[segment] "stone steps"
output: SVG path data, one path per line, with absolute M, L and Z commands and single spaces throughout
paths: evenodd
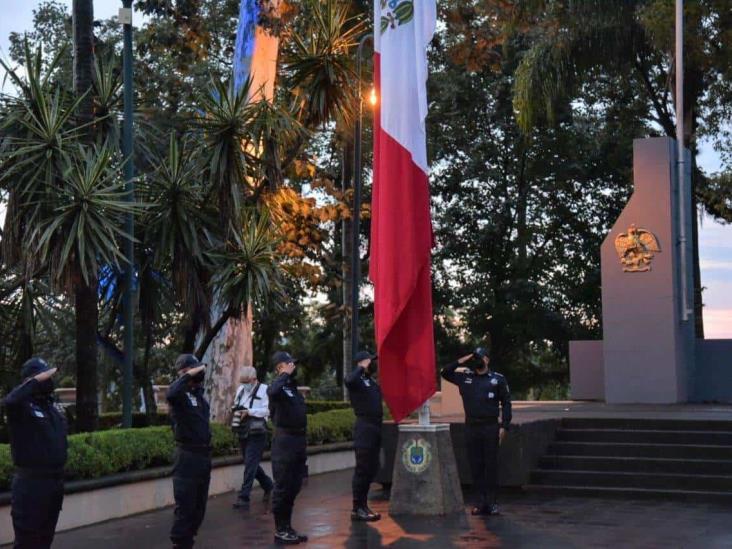
M 539 460 L 539 470 L 599 471 L 637 472 L 683 474 L 732 475 L 732 460 L 692 459 L 655 458 L 641 457 L 578 456 L 563 455 L 546 455 Z
M 556 434 L 556 440 L 548 445 L 547 454 L 540 458 L 537 468 L 532 471 L 530 483 L 526 489 L 568 495 L 594 495 L 633 498 L 663 497 L 677 499 L 707 500 L 732 502 L 732 421 L 712 421 L 600 418 L 572 418 L 563 420 Z

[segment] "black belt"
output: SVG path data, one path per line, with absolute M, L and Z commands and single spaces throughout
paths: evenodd
M 211 453 L 211 446 L 202 444 L 194 444 L 184 443 L 176 441 L 176 444 L 179 449 L 186 451 L 203 455 Z
M 37 469 L 33 468 L 17 467 L 15 470 L 15 475 L 21 478 L 28 478 L 47 479 L 62 480 L 64 477 L 64 473 L 63 469 Z
M 362 420 L 373 424 L 378 425 L 383 423 L 383 417 L 377 416 L 356 415 L 357 420 Z
M 295 436 L 302 436 L 306 435 L 306 428 L 294 428 L 278 427 L 278 425 L 275 429 L 275 435 L 280 434 L 285 434 Z
M 482 418 L 478 418 L 466 417 L 465 424 L 476 425 L 493 425 L 498 424 L 498 417 Z

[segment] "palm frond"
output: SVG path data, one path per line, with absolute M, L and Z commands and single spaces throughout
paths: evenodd
M 272 299 L 283 294 L 282 275 L 278 250 L 279 239 L 276 235 L 271 219 L 265 209 L 259 212 L 249 212 L 245 214 L 243 228 L 235 233 L 225 246 L 224 251 L 216 256 L 219 265 L 212 282 L 217 291 L 217 298 L 222 309 L 237 311 L 246 311 L 248 306 L 259 307 L 267 306 Z
M 353 84 L 356 79 L 353 67 L 353 51 L 366 28 L 364 22 L 349 15 L 350 4 L 336 0 L 307 0 L 305 7 L 311 21 L 305 32 L 292 34 L 291 49 L 285 52 L 283 67 L 285 75 L 285 88 L 292 90 L 294 109 L 306 127 L 320 126 L 328 121 L 337 120 L 348 124 L 353 118 L 357 95 Z
M 63 186 L 49 190 L 46 201 L 54 206 L 46 217 L 40 220 L 39 235 L 35 247 L 41 262 L 49 266 L 49 274 L 54 285 L 69 292 L 82 278 L 88 284 L 96 278 L 101 264 L 117 266 L 125 260 L 119 246 L 123 240 L 132 237 L 124 232 L 123 225 L 126 214 L 140 213 L 144 205 L 128 201 L 124 184 L 119 175 L 119 166 L 114 161 L 115 153 L 109 146 L 97 147 L 79 147 L 67 156 L 64 163 Z

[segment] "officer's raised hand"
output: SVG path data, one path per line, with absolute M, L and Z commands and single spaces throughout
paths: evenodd
M 48 379 L 49 379 L 57 372 L 57 368 L 53 368 L 46 370 L 34 376 L 34 379 L 37 381 L 42 382 Z
M 204 371 L 207 365 L 203 364 L 199 366 L 198 366 L 188 369 L 185 373 L 192 377 L 196 376 L 199 373 Z
M 457 363 L 459 364 L 463 364 L 468 361 L 472 359 L 474 357 L 474 353 L 470 353 L 470 354 L 464 356 L 459 359 L 458 359 Z M 454 370 L 459 373 L 465 373 L 469 372 L 469 368 L 465 367 L 459 367 Z

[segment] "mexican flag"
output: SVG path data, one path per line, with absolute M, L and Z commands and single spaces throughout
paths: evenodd
M 426 50 L 435 30 L 436 16 L 436 0 L 375 0 L 375 35 L 374 78 L 381 102 L 374 123 L 374 179 L 372 207 L 370 276 L 375 288 L 375 326 L 381 384 L 385 400 L 395 420 L 399 421 L 423 404 L 436 391 L 436 376 L 431 291 L 431 257 L 432 237 L 425 124 L 427 112 L 426 82 L 428 73 Z

